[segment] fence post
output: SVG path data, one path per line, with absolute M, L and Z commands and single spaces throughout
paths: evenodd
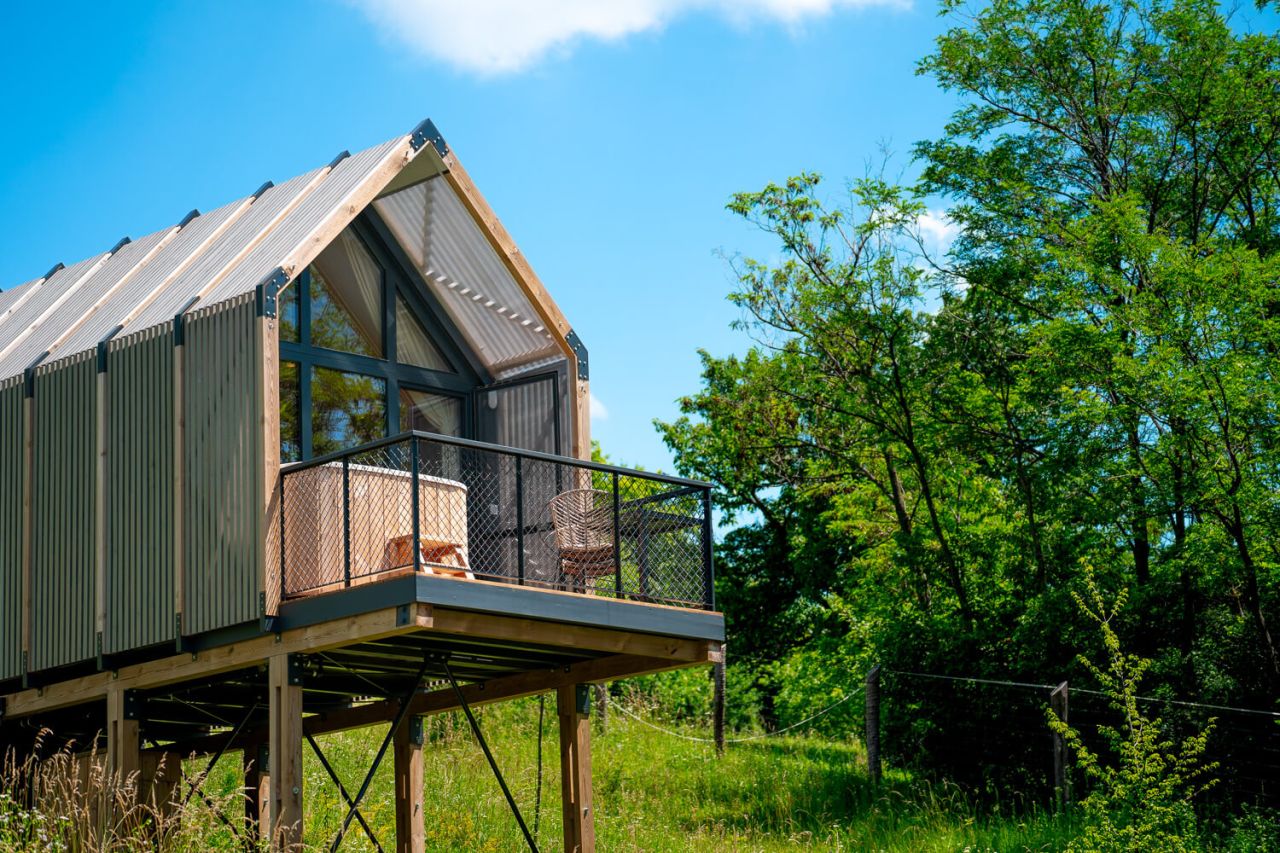
M 411 496 L 413 568 L 415 575 L 423 570 L 421 548 L 420 514 L 419 499 L 419 478 L 420 458 L 419 440 L 416 435 L 410 438 L 410 480 Z
M 725 749 L 725 719 L 726 665 L 724 656 L 725 652 L 722 647 L 720 660 L 713 664 L 713 734 L 717 755 L 722 756 Z
M 342 457 L 343 520 L 343 545 L 344 587 L 351 587 L 351 509 L 350 472 L 350 458 L 349 455 Z
M 1068 762 L 1066 742 L 1063 736 L 1055 731 L 1052 736 L 1053 760 L 1053 781 L 1056 801 L 1060 808 L 1070 805 L 1072 801 L 1070 783 L 1068 777 Z M 1062 723 L 1068 723 L 1068 702 L 1069 690 L 1067 681 L 1063 681 L 1050 694 L 1051 709 Z
M 865 744 L 869 777 L 874 784 L 878 784 L 882 780 L 879 737 L 880 701 L 879 680 L 881 667 L 877 663 L 868 672 L 865 678 Z

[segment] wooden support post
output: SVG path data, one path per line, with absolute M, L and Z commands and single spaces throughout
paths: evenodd
M 423 718 L 415 716 L 404 720 L 394 735 L 394 760 L 396 827 L 396 853 L 424 853 L 425 843 L 423 806 L 424 780 L 423 747 L 424 741 Z
M 108 774 L 124 782 L 133 774 L 137 783 L 137 775 L 141 769 L 141 757 L 138 716 L 129 691 L 117 687 L 107 691 L 107 734 Z
M 1053 780 L 1056 801 L 1060 808 L 1070 805 L 1072 800 L 1070 784 L 1068 776 L 1068 762 L 1067 747 L 1064 737 L 1055 731 L 1052 736 L 1053 760 Z M 1062 723 L 1068 723 L 1068 682 L 1064 681 L 1050 693 L 1051 709 Z
M 176 798 L 183 772 L 182 757 L 179 753 L 150 750 L 142 754 L 140 768 L 139 799 L 153 807 L 160 816 L 169 817 L 177 806 Z
M 713 691 L 713 736 L 717 755 L 722 756 L 725 749 L 725 703 L 726 677 L 724 660 L 722 659 L 712 665 Z
M 302 753 L 303 735 L 302 719 L 303 699 L 300 674 L 293 656 L 286 654 L 272 655 L 269 664 L 269 762 L 271 782 L 269 821 L 271 836 L 270 849 L 274 851 L 298 851 L 302 846 L 303 793 Z
M 881 781 L 882 772 L 881 768 L 879 732 L 880 710 L 880 696 L 879 687 L 880 665 L 876 664 L 867 674 L 865 681 L 865 744 L 869 777 L 875 785 Z
M 559 721 L 563 824 L 565 853 L 594 853 L 595 845 L 591 769 L 590 728 L 590 693 L 587 685 L 571 685 L 557 688 L 557 705 Z
M 244 818 L 247 837 L 258 840 L 269 825 L 269 809 L 270 773 L 268 765 L 268 744 L 262 741 L 256 741 L 245 745 L 242 755 L 242 764 L 244 780 Z

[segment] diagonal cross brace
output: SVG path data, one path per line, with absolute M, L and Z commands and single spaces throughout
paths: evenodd
M 359 805 L 367 793 L 372 780 L 392 741 L 396 732 L 408 713 L 411 702 L 422 683 L 431 658 L 426 655 L 410 688 L 400 700 L 396 715 L 354 799 L 349 801 L 349 807 L 342 824 L 329 849 L 331 853 L 337 851 L 355 816 L 359 811 Z
M 502 791 L 531 851 L 538 853 L 536 842 L 529 830 L 476 720 L 454 675 L 446 657 L 443 661 L 443 667 L 454 693 L 489 764 L 496 777 Z
M 384 853 L 382 846 L 360 810 L 354 802 L 334 769 L 321 750 L 313 735 L 306 732 L 305 736 L 313 751 L 337 788 L 341 796 L 348 807 L 354 809 L 355 818 L 363 829 L 365 834 L 379 853 Z

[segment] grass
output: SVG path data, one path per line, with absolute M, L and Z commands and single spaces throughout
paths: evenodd
M 879 789 L 869 783 L 860 744 L 791 736 L 732 745 L 721 759 L 710 745 L 668 735 L 614 712 L 606 732 L 592 738 L 598 849 L 612 851 L 765 851 L 824 850 L 893 851 L 984 851 L 1061 850 L 1071 834 L 1067 823 L 1040 810 L 997 805 L 979 811 L 957 788 L 916 783 L 904 774 L 891 772 Z M 521 835 L 482 754 L 461 717 L 443 716 L 428 720 L 424 807 L 428 851 L 515 851 L 524 849 Z M 527 822 L 533 827 L 537 784 L 537 699 L 480 709 L 480 722 Z M 308 748 L 305 769 L 308 842 L 326 848 L 344 814 L 334 786 Z M 561 831 L 557 732 L 553 702 L 548 702 L 544 741 L 542 803 L 537 837 L 542 850 L 558 849 Z M 380 727 L 324 737 L 320 744 L 352 793 L 357 789 L 385 728 Z M 390 757 L 373 780 L 364 814 L 386 847 L 394 842 Z M 231 795 L 237 784 L 238 757 L 233 755 L 210 779 L 211 793 Z M 373 850 L 354 823 L 342 850 Z M 206 838 L 210 847 L 232 849 L 232 837 L 214 827 Z M 706 731 L 684 731 L 686 735 L 705 736 Z

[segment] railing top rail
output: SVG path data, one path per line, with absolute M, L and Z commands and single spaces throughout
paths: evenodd
M 713 488 L 712 484 L 687 478 L 638 470 L 566 456 L 522 449 L 496 444 L 414 430 L 406 432 L 314 458 L 281 466 L 282 475 L 339 461 L 345 458 L 415 439 L 423 439 L 442 444 L 497 453 L 534 460 L 567 465 L 600 472 L 616 474 L 702 490 L 709 490 Z

